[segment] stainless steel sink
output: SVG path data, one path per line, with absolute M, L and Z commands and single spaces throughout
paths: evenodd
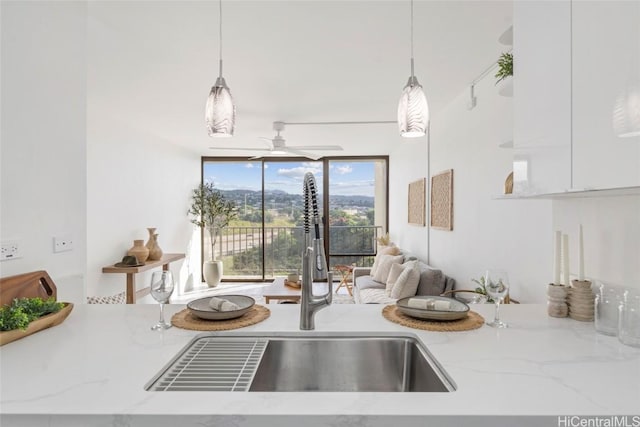
M 236 391 L 269 392 L 442 392 L 455 391 L 456 387 L 453 381 L 414 334 L 348 334 L 296 333 L 292 334 L 240 334 L 226 335 L 204 334 L 197 337 L 160 372 L 147 386 L 147 390 L 158 391 Z

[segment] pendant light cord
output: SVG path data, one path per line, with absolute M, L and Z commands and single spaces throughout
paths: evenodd
M 410 26 L 411 30 L 411 45 L 410 43 L 411 49 L 411 75 L 413 81 L 414 73 L 414 30 L 413 26 L 414 24 L 413 13 L 414 15 L 413 8 L 413 0 L 411 0 L 410 4 L 411 6 L 411 22 Z
M 219 77 L 222 77 L 222 0 L 219 0 Z

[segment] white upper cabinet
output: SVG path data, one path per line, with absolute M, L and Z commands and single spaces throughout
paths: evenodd
M 534 194 L 560 192 L 571 188 L 571 4 L 569 0 L 551 1 L 534 1 L 514 1 L 513 41 L 514 50 L 514 194 Z
M 573 186 L 577 188 L 596 189 L 618 188 L 640 185 L 640 135 L 628 136 L 640 130 L 640 1 L 612 1 L 574 1 L 572 5 L 572 101 L 573 115 L 572 119 L 573 139 Z

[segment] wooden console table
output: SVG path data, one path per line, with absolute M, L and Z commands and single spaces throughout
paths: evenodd
M 142 272 L 161 266 L 163 270 L 168 270 L 169 264 L 174 261 L 180 260 L 185 258 L 185 254 L 164 254 L 160 260 L 154 261 L 147 261 L 144 265 L 135 267 L 117 267 L 114 265 L 107 266 L 102 268 L 102 273 L 117 273 L 126 274 L 126 304 L 136 304 L 136 297 L 141 297 L 149 293 L 148 287 L 137 292 L 136 293 L 135 276 L 136 274 Z

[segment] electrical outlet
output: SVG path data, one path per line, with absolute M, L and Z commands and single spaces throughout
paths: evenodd
M 57 236 L 53 238 L 54 245 L 53 249 L 54 253 L 64 252 L 66 251 L 70 251 L 74 249 L 74 244 L 73 240 L 70 235 L 63 235 L 61 236 Z
M 16 240 L 10 241 L 2 241 L 0 244 L 0 261 L 21 258 L 22 256 L 20 248 L 20 242 Z

